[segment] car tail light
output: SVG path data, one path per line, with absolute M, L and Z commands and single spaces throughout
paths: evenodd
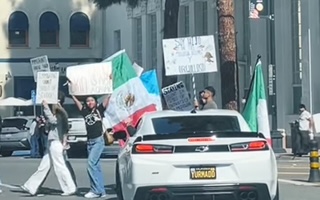
M 137 144 L 133 146 L 132 153 L 135 154 L 160 154 L 173 153 L 173 146 L 165 145 L 147 144 Z
M 269 148 L 266 141 L 255 141 L 251 142 L 241 143 L 231 144 L 230 146 L 230 150 L 233 152 L 253 151 L 268 150 Z

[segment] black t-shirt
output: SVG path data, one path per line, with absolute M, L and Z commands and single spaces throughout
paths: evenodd
M 105 109 L 102 105 L 101 103 L 95 110 L 91 110 L 85 107 L 81 110 L 81 113 L 84 118 L 86 126 L 87 134 L 88 139 L 93 139 L 101 136 L 103 131 L 102 123 L 102 119 L 104 116 L 103 114 Z M 99 111 L 99 115 L 98 113 Z

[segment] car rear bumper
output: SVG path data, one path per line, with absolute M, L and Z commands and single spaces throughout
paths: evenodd
M 28 140 L 26 138 L 25 140 L 17 141 L 0 141 L 0 147 L 1 151 L 9 151 L 26 150 L 30 150 L 30 144 Z
M 184 185 L 178 186 L 153 186 L 141 187 L 137 188 L 134 198 L 134 200 L 152 200 L 156 199 L 167 200 L 272 200 L 269 193 L 268 187 L 266 184 L 254 183 L 248 184 L 242 184 L 222 186 L 189 186 L 191 185 L 185 186 Z

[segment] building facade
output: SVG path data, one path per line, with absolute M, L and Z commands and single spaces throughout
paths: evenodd
M 298 118 L 298 105 L 303 102 L 314 113 L 320 112 L 320 83 L 320 79 L 316 77 L 320 69 L 318 65 L 320 57 L 316 55 L 320 47 L 319 1 L 315 0 L 306 1 L 298 0 L 282 0 L 274 2 L 274 16 L 274 20 L 270 20 L 269 16 L 259 19 L 249 19 L 249 7 L 247 1 L 235 1 L 235 15 L 237 38 L 238 59 L 240 82 L 240 95 L 244 96 L 246 91 L 249 87 L 251 77 L 257 54 L 261 54 L 264 68 L 265 82 L 268 87 L 269 79 L 269 64 L 275 65 L 276 83 L 272 91 L 276 91 L 277 128 L 286 129 L 290 135 L 290 128 L 289 123 Z M 128 8 L 125 4 L 111 6 L 106 11 L 106 21 L 107 25 L 105 33 L 106 41 L 106 55 L 110 55 L 120 49 L 125 49 L 131 58 L 145 69 L 157 69 L 159 81 L 161 84 L 162 62 L 162 31 L 164 23 L 164 6 L 165 0 L 151 0 L 135 9 Z M 218 31 L 217 0 L 181 0 L 179 14 L 179 37 L 206 35 L 215 35 L 217 53 L 218 51 Z M 196 75 L 197 91 L 207 85 L 213 85 L 217 90 L 217 102 L 220 108 L 220 75 L 219 71 L 215 73 Z M 274 40 L 275 63 L 270 62 L 270 44 Z M 191 92 L 190 76 L 179 76 L 179 79 L 184 81 Z M 270 23 L 274 23 L 274 38 L 270 39 Z
M 60 71 L 60 89 L 67 91 L 66 87 L 61 86 L 66 81 L 65 76 L 66 67 L 82 63 L 89 63 L 101 61 L 104 51 L 103 38 L 103 32 L 105 24 L 104 12 L 97 9 L 92 3 L 87 0 L 44 0 L 40 1 L 36 0 L 27 0 L 29 1 L 18 0 L 14 1 L 4 1 L 2 4 L 2 10 L 0 14 L 2 29 L 0 33 L 0 84 L 2 88 L 1 98 L 12 97 L 20 97 L 26 99 L 31 99 L 30 91 L 35 89 L 36 85 L 34 81 L 33 74 L 30 63 L 30 59 L 38 56 L 47 55 L 52 71 Z M 12 108 L 1 107 L 1 116 L 12 115 Z
M 150 0 L 145 4 L 133 9 L 128 8 L 125 4 L 112 6 L 106 10 L 107 29 L 105 33 L 108 48 L 106 54 L 110 55 L 120 49 L 125 49 L 132 60 L 142 66 L 145 70 L 156 69 L 158 74 L 158 78 L 161 85 L 162 61 L 162 40 L 163 36 L 162 31 L 164 24 L 164 5 L 165 1 L 159 0 Z M 214 35 L 216 45 L 218 45 L 218 41 L 216 36 L 218 31 L 216 5 L 214 1 L 198 1 L 182 0 L 180 4 L 179 21 L 179 28 L 178 26 L 179 37 L 210 35 Z M 220 93 L 220 74 L 218 72 L 206 74 L 195 74 L 197 91 L 209 85 L 213 85 L 216 89 L 218 94 Z M 242 25 L 244 20 L 243 10 L 244 2 L 236 3 L 236 20 L 239 21 L 238 34 L 245 39 L 245 29 Z M 239 63 L 241 70 L 245 70 L 246 62 L 246 57 L 245 53 L 247 50 L 243 44 L 244 40 L 241 39 L 238 43 L 239 51 Z M 191 85 L 191 76 L 187 75 L 177 77 L 181 80 L 185 82 L 186 86 L 190 89 Z M 220 95 L 218 95 L 216 100 L 220 105 L 221 99 Z M 242 87 L 244 87 L 244 82 L 241 81 Z

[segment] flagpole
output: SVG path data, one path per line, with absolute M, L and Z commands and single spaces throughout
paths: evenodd
M 245 105 L 244 105 L 243 109 L 244 111 L 247 104 L 248 101 L 247 101 L 252 90 L 253 83 L 255 75 L 255 69 L 257 65 L 261 58 L 261 55 L 259 54 L 258 53 L 257 58 L 255 64 L 253 67 L 253 73 L 251 77 L 249 88 L 249 89 L 246 95 L 245 99 L 246 101 L 245 100 Z

